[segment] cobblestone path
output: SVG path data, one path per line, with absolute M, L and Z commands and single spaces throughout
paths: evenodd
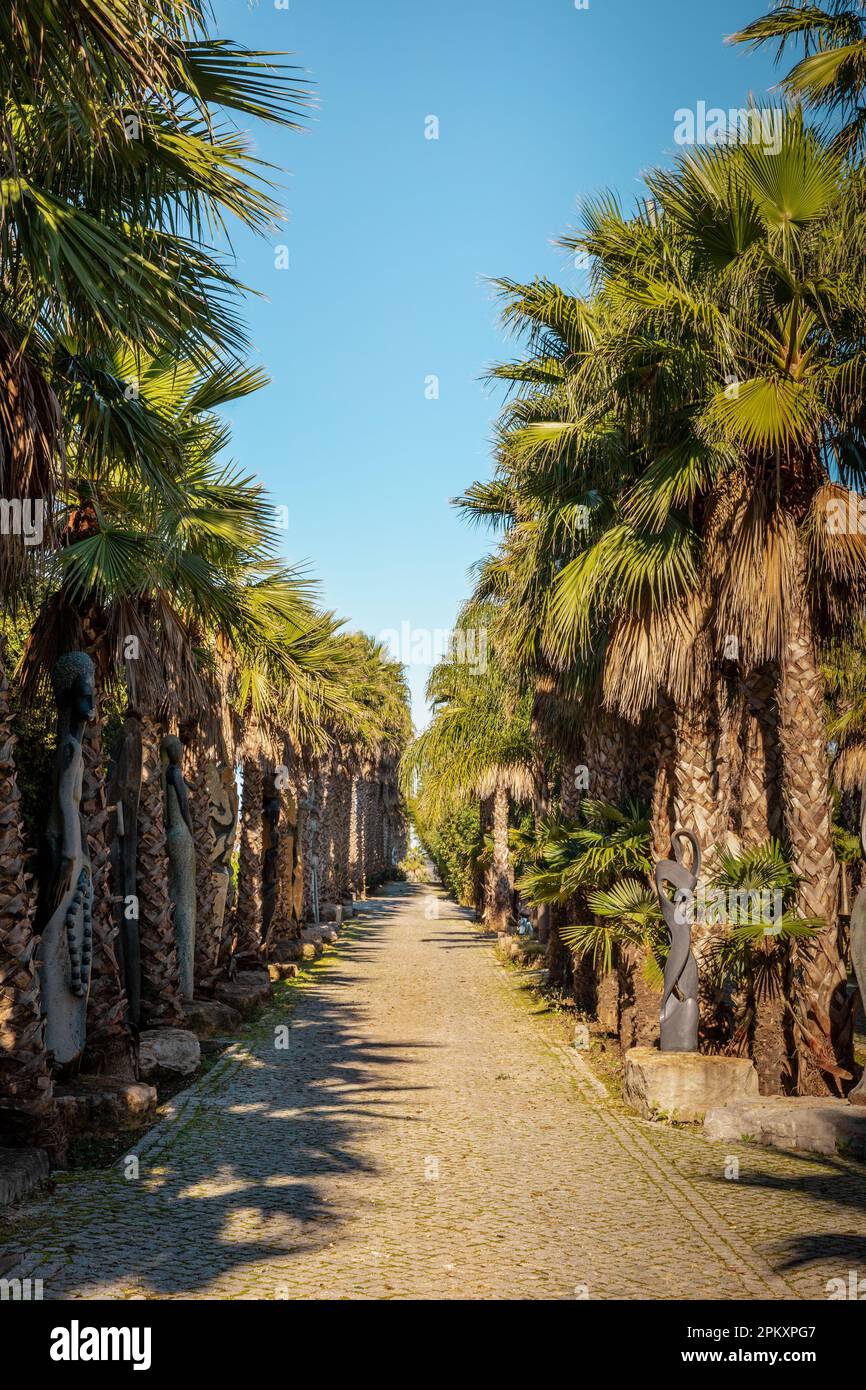
M 45 1297 L 698 1299 L 824 1298 L 826 1281 L 866 1267 L 866 1175 L 852 1163 L 707 1144 L 699 1134 L 638 1121 L 599 1091 L 586 1067 L 561 1042 L 560 1024 L 534 1016 L 516 975 L 497 966 L 488 941 L 441 894 L 404 886 L 366 905 L 365 914 L 302 986 L 292 987 L 253 1040 L 226 1055 L 163 1126 L 139 1146 L 139 1178 L 111 1172 L 69 1175 L 13 1236 L 34 1275 L 44 1274 Z M 289 1047 L 276 1031 L 291 1023 Z M 739 1178 L 732 1181 L 731 1157 L 739 1158 Z

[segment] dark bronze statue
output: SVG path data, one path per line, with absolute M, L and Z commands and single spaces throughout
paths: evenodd
M 93 887 L 87 835 L 80 807 L 84 772 L 83 741 L 86 726 L 95 714 L 94 667 L 88 654 L 72 651 L 59 659 L 51 676 L 58 715 L 54 791 L 43 847 L 36 926 L 40 939 L 37 954 L 45 1028 L 45 1045 L 57 1064 L 63 1066 L 76 1062 L 85 1047 L 87 1002 L 91 976 Z
M 173 906 L 173 920 L 179 968 L 181 994 L 185 1001 L 192 1001 L 194 996 L 194 958 L 196 919 L 195 848 L 187 785 L 181 769 L 183 747 L 179 738 L 170 735 L 162 740 L 166 841 L 169 863 L 169 893 Z
M 694 892 L 701 870 L 701 851 L 696 836 L 690 831 L 679 830 L 674 832 L 671 847 L 674 859 L 657 863 L 655 871 L 655 882 L 662 914 L 670 936 L 671 943 L 664 973 L 664 987 L 660 1018 L 660 1049 L 664 1052 L 697 1052 L 699 1015 L 697 963 L 691 948 L 691 921 Z M 688 868 L 683 862 L 682 841 L 688 841 L 692 850 L 692 861 Z M 666 882 L 674 888 L 674 897 L 670 898 L 665 887 Z

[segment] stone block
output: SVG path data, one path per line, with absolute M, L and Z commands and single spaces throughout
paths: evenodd
M 797 1097 L 765 1097 L 755 1100 L 742 1100 L 708 1109 L 704 1121 L 705 1133 L 709 1139 L 728 1141 L 750 1140 L 764 1146 L 832 1155 L 841 1150 L 861 1159 L 866 1157 L 866 1111 L 837 1098 Z
M 132 1083 L 114 1081 L 108 1077 L 81 1077 L 67 1086 L 56 1087 L 55 1094 L 59 1113 L 67 1134 L 107 1132 L 138 1126 L 152 1115 L 157 1106 L 157 1092 L 154 1086 L 142 1082 Z
M 185 1029 L 166 1027 L 142 1031 L 139 1040 L 139 1072 L 143 1080 L 150 1081 L 160 1077 L 167 1078 L 190 1077 L 199 1069 L 201 1061 L 201 1051 L 198 1038 L 194 1032 Z
M 278 939 L 271 943 L 270 953 L 274 961 L 281 963 L 296 962 L 303 959 L 303 945 L 302 940 L 294 937 L 289 939 Z
M 686 1122 L 701 1120 L 709 1109 L 734 1101 L 758 1096 L 758 1075 L 750 1059 L 688 1053 L 662 1052 L 652 1048 L 635 1048 L 626 1053 L 624 1088 L 626 1101 L 647 1118 L 661 1116 Z
M 50 1177 L 50 1164 L 47 1152 L 40 1148 L 22 1149 L 11 1149 L 1 1148 L 0 1153 L 0 1207 L 19 1201 L 25 1198 Z
M 221 1002 L 227 1004 L 245 1017 L 253 1013 L 271 997 L 271 983 L 267 970 L 255 970 L 253 971 L 239 971 L 233 980 L 223 982 L 216 987 L 215 996 Z
M 240 1013 L 229 1005 L 217 1000 L 195 1000 L 184 1005 L 185 1022 L 198 1038 L 224 1037 L 238 1031 L 242 1021 Z
M 274 962 L 269 965 L 268 970 L 269 978 L 273 982 L 296 977 L 300 972 L 300 966 L 296 963 Z

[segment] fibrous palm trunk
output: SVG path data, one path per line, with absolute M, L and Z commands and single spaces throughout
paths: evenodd
M 509 793 L 506 785 L 500 780 L 494 790 L 492 800 L 492 823 L 493 855 L 488 874 L 487 895 L 487 925 L 498 933 L 507 932 L 512 924 L 513 881 L 509 858 Z
M 212 989 L 218 966 L 220 935 L 215 917 L 218 884 L 213 869 L 213 858 L 215 847 L 210 814 L 210 795 L 207 774 L 207 759 L 203 750 L 190 750 L 190 762 L 188 766 L 189 799 L 195 849 L 196 877 L 196 922 L 194 970 L 196 990 L 206 993 Z
M 256 752 L 244 756 L 237 905 L 235 925 L 236 935 L 235 956 L 242 966 L 256 966 L 262 959 L 263 888 L 264 831 L 263 816 L 264 774 L 261 756 Z
M 766 663 L 746 674 L 741 680 L 740 703 L 736 719 L 732 719 L 730 754 L 737 764 L 733 777 L 732 818 L 733 828 L 746 850 L 783 835 L 782 769 L 779 730 L 779 669 L 776 663 Z M 752 985 L 739 991 L 731 1003 L 734 1017 L 751 1014 L 750 1049 L 758 1072 L 761 1095 L 780 1095 L 792 1068 L 784 999 L 767 991 L 758 991 Z M 736 724 L 738 728 L 735 739 L 732 730 Z
M 183 1011 L 178 961 L 168 884 L 169 865 L 166 844 L 164 800 L 158 730 L 151 718 L 143 717 L 142 722 L 142 783 L 139 811 L 138 870 L 142 982 L 142 1015 L 150 1027 L 179 1025 L 183 1018 Z
M 823 715 L 823 687 L 805 590 L 805 578 L 801 562 L 783 656 L 779 696 L 780 734 L 784 775 L 784 814 L 786 834 L 801 876 L 798 888 L 798 904 L 803 915 L 825 920 L 812 957 L 805 967 L 806 988 L 799 1045 L 801 1068 L 797 1089 L 816 1095 L 841 1090 L 840 1077 L 852 1074 L 853 1019 L 846 992 L 847 975 L 838 922 L 838 869 L 833 846 L 826 738 Z
M 15 739 L 11 728 L 6 679 L 0 668 L 0 1145 L 34 1145 L 48 1149 L 54 1164 L 64 1161 L 64 1140 L 55 1105 L 48 1057 L 44 1045 L 44 1021 L 41 1014 L 39 980 L 35 960 L 36 939 L 33 934 L 34 897 L 26 867 L 26 857 L 20 815 L 20 797 L 15 768 Z
M 127 1003 L 119 956 L 119 928 L 113 895 L 110 845 L 108 835 L 110 816 L 106 795 L 106 760 L 103 748 L 103 721 L 99 715 L 87 726 L 83 745 L 84 767 L 81 807 L 89 848 L 93 889 L 93 954 L 87 1010 L 87 1040 L 83 1066 L 88 1071 L 134 1081 L 136 1074 L 135 1046 L 127 1018 Z

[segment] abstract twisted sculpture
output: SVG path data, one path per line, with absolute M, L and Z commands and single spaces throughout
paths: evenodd
M 37 954 L 45 1027 L 45 1045 L 57 1065 L 66 1066 L 77 1061 L 86 1043 L 86 1017 L 92 958 L 92 926 L 93 888 L 86 830 L 80 810 L 84 765 L 82 743 L 86 726 L 95 714 L 93 662 L 84 652 L 70 652 L 59 659 L 52 673 L 52 685 L 58 712 L 54 794 L 45 834 L 40 870 L 40 893 L 35 926 L 40 938 Z
M 196 915 L 195 876 L 195 849 L 187 786 L 181 768 L 183 746 L 179 738 L 170 735 L 162 740 L 163 776 L 165 793 L 166 845 L 169 863 L 169 893 L 173 906 L 173 921 L 179 969 L 181 996 L 190 1003 L 194 996 L 194 962 Z
M 866 886 L 859 892 L 852 909 L 850 920 L 850 950 L 852 967 L 859 987 L 861 1006 L 866 1010 Z M 860 1081 L 849 1093 L 848 1100 L 852 1105 L 866 1106 L 866 1070 Z M 866 777 L 864 777 L 861 792 L 861 807 L 860 834 L 861 844 L 866 856 Z
M 701 851 L 696 836 L 690 831 L 674 831 L 671 846 L 674 858 L 657 864 L 655 870 L 655 882 L 662 914 L 670 936 L 671 943 L 664 973 L 664 988 L 660 1017 L 660 1051 L 665 1052 L 697 1052 L 699 1012 L 698 997 L 698 968 L 691 946 L 691 909 L 701 866 Z M 683 862 L 682 843 L 685 839 L 692 847 L 692 861 L 689 868 Z M 673 900 L 668 895 L 664 883 L 669 883 L 675 890 Z

